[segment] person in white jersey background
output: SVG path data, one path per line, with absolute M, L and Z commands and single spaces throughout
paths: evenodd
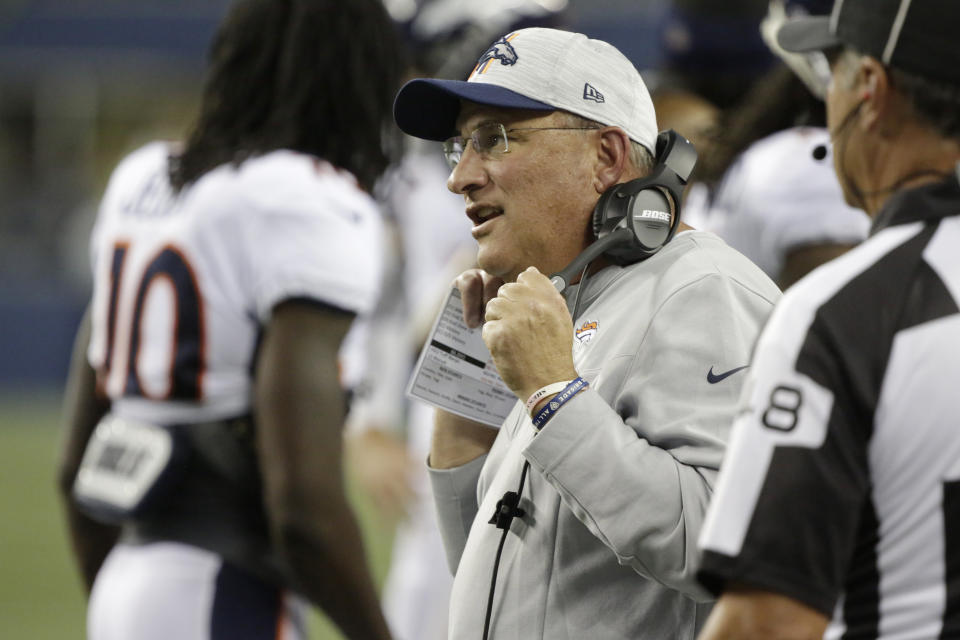
M 184 145 L 156 141 L 134 152 L 117 166 L 108 184 L 90 242 L 95 285 L 88 315 L 78 336 L 66 398 L 66 428 L 60 475 L 74 551 L 90 594 L 87 627 L 90 640 L 192 640 L 305 638 L 304 600 L 322 608 L 350 639 L 389 638 L 355 520 L 344 494 L 341 457 L 345 399 L 338 372 L 338 352 L 355 316 L 370 311 L 375 299 L 382 240 L 381 220 L 368 191 L 390 161 L 387 131 L 390 104 L 403 68 L 392 22 L 378 0 L 243 0 L 233 6 L 215 36 L 198 119 Z M 144 467 L 172 452 L 155 481 Z M 144 490 L 143 501 L 121 501 L 129 487 Z
M 447 188 L 463 197 L 482 270 L 468 270 L 458 278 L 468 325 L 480 326 L 501 377 L 520 400 L 498 430 L 438 410 L 429 457 L 430 475 L 449 567 L 455 573 L 450 610 L 450 638 L 541 639 L 692 637 L 709 612 L 710 599 L 696 583 L 692 553 L 722 454 L 751 345 L 780 291 L 758 268 L 713 235 L 680 226 L 673 197 L 653 209 L 635 211 L 681 231 L 671 241 L 665 232 L 643 260 L 602 257 L 571 275 L 565 300 L 546 276 L 562 270 L 592 243 L 592 211 L 609 188 L 667 170 L 676 150 L 689 150 L 684 139 L 659 136 L 654 111 L 644 83 L 632 63 L 608 43 L 555 29 L 529 28 L 503 35 L 484 53 L 467 81 L 416 79 L 403 86 L 395 101 L 395 118 L 403 131 L 428 140 L 443 140 L 451 171 Z M 604 202 L 620 202 L 611 192 Z
M 773 34 L 789 15 L 827 14 L 832 4 L 829 0 L 771 0 L 766 18 L 758 27 L 766 43 L 782 62 L 759 78 L 740 102 L 723 111 L 704 151 L 704 160 L 698 174 L 702 182 L 693 187 L 686 203 L 685 222 L 697 228 L 712 231 L 761 267 L 782 288 L 786 288 L 815 267 L 847 251 L 866 237 L 870 221 L 864 212 L 845 203 L 830 161 L 822 91 L 829 73 L 824 56 L 818 52 L 805 55 L 786 52 L 777 46 Z
M 837 0 L 830 15 L 788 21 L 778 32 L 782 47 L 797 52 L 823 51 L 831 61 L 832 76 L 826 95 L 834 167 L 847 202 L 872 216 L 871 235 L 864 243 L 808 275 L 785 293 L 758 342 L 729 449 L 699 544 L 703 554 L 700 576 L 705 585 L 722 595 L 700 640 L 770 638 L 829 638 L 932 639 L 960 637 L 960 439 L 957 382 L 960 378 L 960 48 L 955 32 L 960 20 L 960 5 L 913 0 Z

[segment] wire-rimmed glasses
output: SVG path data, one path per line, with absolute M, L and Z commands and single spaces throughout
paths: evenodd
M 460 136 L 454 136 L 443 142 L 443 155 L 452 171 L 459 163 L 468 141 L 472 143 L 475 151 L 483 157 L 502 154 L 509 152 L 509 144 L 508 133 L 523 131 L 572 130 L 592 130 L 600 128 L 595 126 L 587 127 L 527 127 L 506 129 L 502 123 L 488 122 L 481 125 L 474 129 L 467 138 Z

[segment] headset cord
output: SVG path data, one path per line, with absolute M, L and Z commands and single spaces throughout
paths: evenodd
M 514 517 L 521 517 L 525 516 L 525 511 L 518 506 L 523 489 L 527 472 L 529 468 L 529 462 L 525 460 L 517 492 L 507 491 L 497 504 L 495 512 L 489 523 L 503 530 L 496 554 L 492 575 L 485 617 L 483 633 L 483 640 L 487 640 L 488 636 L 497 577 L 501 555 L 510 526 Z
M 574 301 L 572 308 L 571 319 L 575 323 L 578 313 L 581 293 L 585 287 L 587 276 L 587 272 L 593 262 L 591 259 L 584 267 L 579 278 L 577 289 L 574 295 Z
M 522 469 L 519 485 L 516 492 L 507 491 L 497 504 L 495 513 L 488 522 L 503 530 L 499 543 L 492 572 L 490 588 L 485 616 L 483 634 L 483 640 L 488 640 L 489 629 L 500 560 L 510 526 L 514 517 L 521 517 L 525 516 L 525 511 L 518 506 L 522 494 L 526 476 L 530 466 L 526 460 Z M 572 320 L 576 320 L 580 301 L 580 295 L 586 283 L 587 272 L 593 261 L 589 261 L 584 267 L 582 271 L 572 307 Z

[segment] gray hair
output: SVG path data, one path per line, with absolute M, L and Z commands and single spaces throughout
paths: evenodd
M 649 174 L 655 165 L 655 158 L 649 149 L 630 138 L 629 160 L 633 167 L 644 174 Z M 567 124 L 572 127 L 599 128 L 606 126 L 596 121 L 568 112 L 563 112 L 567 117 Z

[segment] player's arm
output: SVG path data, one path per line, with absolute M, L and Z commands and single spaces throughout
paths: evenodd
M 119 535 L 119 528 L 103 525 L 91 519 L 78 510 L 71 497 L 71 492 L 87 442 L 100 419 L 109 409 L 109 401 L 96 391 L 96 373 L 86 359 L 86 353 L 90 335 L 90 315 L 88 310 L 83 319 L 76 337 L 72 356 L 63 409 L 64 431 L 58 466 L 58 485 L 63 502 L 68 530 L 75 558 L 78 563 L 85 586 L 89 590 L 100 567 Z
M 267 327 L 257 361 L 254 398 L 258 448 L 264 484 L 264 493 L 272 534 L 287 565 L 291 570 L 295 588 L 325 611 L 349 638 L 390 638 L 366 560 L 360 530 L 346 498 L 342 459 L 345 402 L 338 378 L 337 358 L 341 341 L 351 325 L 352 314 L 307 303 L 287 301 L 276 306 Z
M 783 266 L 777 279 L 778 285 L 783 291 L 818 266 L 839 256 L 853 248 L 854 244 L 819 244 L 801 246 L 790 249 L 785 256 Z
M 346 426 L 346 461 L 349 475 L 372 500 L 378 511 L 394 524 L 407 516 L 417 494 L 413 485 L 414 470 L 420 467 L 410 454 L 404 435 L 404 424 L 406 416 L 405 385 L 409 376 L 410 346 L 406 338 L 406 312 L 402 294 L 402 271 L 397 247 L 401 241 L 397 238 L 386 245 L 392 249 L 388 254 L 390 266 L 383 269 L 380 295 L 367 321 L 367 331 L 352 354 L 362 366 L 363 376 L 354 384 Z M 400 233 L 394 228 L 393 235 Z
M 728 586 L 714 607 L 698 640 L 767 640 L 774 638 L 781 640 L 821 640 L 830 620 L 824 614 L 795 599 L 772 592 L 755 589 L 735 583 Z

